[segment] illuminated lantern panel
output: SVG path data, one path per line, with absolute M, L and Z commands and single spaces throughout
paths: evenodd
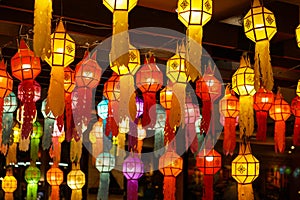
M 12 78 L 6 70 L 6 64 L 5 66 L 4 61 L 3 59 L 0 63 L 0 98 L 3 98 L 10 94 L 12 90 L 13 84 L 13 80 Z
M 178 54 L 176 54 L 167 61 L 167 65 L 166 72 L 167 77 L 174 83 L 187 83 L 190 79 L 190 78 L 186 73 L 186 69 L 185 58 Z
M 97 112 L 98 116 L 102 119 L 106 119 L 108 116 L 108 107 L 109 101 L 107 99 L 103 99 L 97 106 Z
M 172 99 L 173 92 L 171 87 L 170 86 L 166 86 L 162 91 L 161 89 L 160 96 L 160 103 L 162 107 L 168 110 L 171 109 Z
M 250 67 L 246 65 L 238 68 L 238 69 L 234 74 L 232 77 L 232 88 L 237 94 L 242 96 L 247 95 L 253 96 L 255 93 L 256 92 L 254 88 L 254 70 Z
M 167 151 L 164 155 L 160 157 L 159 162 L 159 169 L 161 173 L 165 176 L 173 176 L 175 177 L 181 173 L 183 165 L 183 160 L 179 155 L 174 152 Z
M 123 164 L 123 173 L 125 177 L 129 180 L 134 179 L 134 180 L 138 179 L 143 175 L 144 171 L 144 166 L 143 162 L 139 159 L 139 157 L 135 155 L 136 156 L 130 156 L 126 158 Z
M 289 118 L 291 113 L 290 106 L 282 97 L 278 97 L 278 95 L 275 100 L 273 105 L 272 106 L 269 111 L 269 114 L 272 119 L 276 121 L 285 121 Z
M 235 118 L 237 117 L 239 113 L 239 109 L 240 105 L 239 106 L 239 101 L 234 95 L 228 94 L 230 95 L 225 95 L 225 99 L 224 97 L 220 102 L 220 114 L 221 112 L 224 116 L 225 117 L 230 117 Z
M 17 109 L 18 103 L 17 104 L 17 99 L 16 95 L 12 92 L 6 97 L 5 96 L 3 110 L 6 113 L 10 113 L 14 112 Z
M 274 93 L 273 95 L 272 91 L 269 91 L 263 88 L 260 88 L 256 93 L 254 96 L 254 109 L 257 111 L 269 111 L 274 101 Z
M 105 152 L 104 152 L 100 154 L 99 154 L 96 160 L 96 167 L 100 173 L 107 173 L 111 171 L 115 166 L 115 157 L 109 153 Z
M 296 92 L 297 96 L 299 96 L 300 98 L 300 78 L 298 81 Z
M 32 184 L 37 184 L 39 181 L 41 176 L 41 172 L 40 172 L 39 168 L 35 167 L 37 166 L 32 166 L 30 165 L 25 171 L 25 179 L 27 183 Z
M 85 174 L 79 169 L 74 169 L 76 170 L 71 170 L 71 171 L 67 176 L 67 183 L 69 187 L 73 190 L 81 189 L 85 184 Z
M 8 172 L 7 170 L 6 176 L 3 178 L 2 183 L 2 188 L 5 193 L 13 193 L 17 188 L 17 181 L 15 177 L 13 175 L 11 170 L 9 170 Z
M 296 29 L 296 39 L 299 49 L 300 47 L 300 24 Z
M 113 74 L 104 85 L 103 94 L 109 101 L 118 101 L 120 98 L 120 77 L 115 73 L 113 73 Z
M 52 186 L 59 186 L 63 181 L 63 173 L 60 169 L 56 167 L 54 167 L 50 168 L 47 172 L 46 176 L 47 178 L 47 182 Z
M 137 4 L 138 0 L 103 0 L 103 4 L 112 12 L 117 11 L 128 11 L 128 12 L 134 8 Z
M 136 97 L 136 112 L 137 110 L 136 114 L 136 118 L 140 117 L 143 113 L 144 109 L 143 111 L 144 103 L 144 101 L 140 98 L 137 96 Z
M 70 93 L 74 90 L 75 86 L 75 74 L 74 69 L 73 71 L 70 67 L 66 67 L 64 70 L 64 86 L 65 92 Z
M 208 153 L 205 153 L 209 151 L 202 150 L 204 151 L 199 152 L 196 158 L 196 164 L 197 168 L 203 172 L 205 176 L 206 175 L 213 175 L 217 173 L 220 169 L 222 164 L 221 160 L 221 156 L 218 152 L 213 149 Z

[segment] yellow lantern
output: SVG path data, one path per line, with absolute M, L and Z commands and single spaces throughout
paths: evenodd
M 252 182 L 259 176 L 259 161 L 253 156 L 251 152 L 250 143 L 245 144 L 241 144 L 240 147 L 239 154 L 232 162 L 232 176 L 238 183 L 238 193 L 239 199 L 254 199 L 253 194 L 252 186 Z
M 7 200 L 14 199 L 13 194 L 13 193 L 17 188 L 17 181 L 15 177 L 13 176 L 12 169 L 8 168 L 10 169 L 7 169 L 6 176 L 3 178 L 2 183 L 2 188 L 5 193 L 5 199 Z
M 132 10 L 137 4 L 138 0 L 103 0 L 103 4 L 112 12 L 117 11 L 126 11 L 128 12 Z
M 82 188 L 85 184 L 85 174 L 80 170 L 80 166 L 79 164 L 75 165 L 73 162 L 72 167 L 72 169 L 67 176 L 67 185 L 72 189 L 72 193 L 71 198 L 73 200 L 81 200 L 82 198 L 82 192 L 81 190 Z
M 44 60 L 52 67 L 51 74 L 50 84 L 48 92 L 47 103 L 54 116 L 57 117 L 63 114 L 64 110 L 64 68 L 74 61 L 75 53 L 75 49 L 76 49 L 74 40 L 67 34 L 62 21 L 61 19 L 55 31 L 51 36 L 51 46 L 50 57 Z
M 299 96 L 300 98 L 300 78 L 298 81 L 296 92 L 297 96 Z
M 202 47 L 203 26 L 211 19 L 212 13 L 212 6 L 213 8 L 212 0 L 179 0 L 177 8 L 178 15 L 178 19 L 187 27 L 187 33 L 186 33 L 188 37 L 187 42 L 188 48 L 187 58 L 189 61 L 193 61 L 193 66 L 189 63 L 187 63 L 187 74 L 191 76 L 192 81 L 195 81 L 200 74 L 202 52 L 201 45 Z
M 255 52 L 255 63 L 254 67 L 255 73 L 255 87 L 258 91 L 260 84 L 260 73 L 262 77 L 262 83 L 264 87 L 268 90 L 272 90 L 274 82 L 273 77 L 272 71 L 272 67 L 270 61 L 269 42 L 274 35 L 277 31 L 275 19 L 274 15 L 272 12 L 265 8 L 260 4 L 260 0 L 254 0 L 251 8 L 244 18 L 244 30 L 247 37 L 251 40 L 256 43 Z
M 296 29 L 296 39 L 299 49 L 300 47 L 300 25 L 298 25 L 298 27 Z

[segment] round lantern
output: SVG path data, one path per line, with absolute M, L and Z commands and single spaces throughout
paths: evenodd
M 75 164 L 72 164 L 72 170 L 68 173 L 67 178 L 67 184 L 72 190 L 71 200 L 72 199 L 82 199 L 82 192 L 81 190 L 82 188 L 85 184 L 85 174 L 80 170 L 80 166 L 78 163 L 76 167 Z
M 107 99 L 103 99 L 97 106 L 97 113 L 100 118 L 104 120 L 107 119 L 108 115 L 108 109 L 109 101 Z
M 103 90 L 103 95 L 110 101 L 119 101 L 120 97 L 120 77 L 115 73 L 113 73 L 111 77 L 105 82 Z
M 292 101 L 291 106 L 291 110 L 293 114 L 295 117 L 294 127 L 293 140 L 293 144 L 297 146 L 300 146 L 300 97 L 298 96 L 296 96 Z
M 267 124 L 267 120 L 268 112 L 272 105 L 274 101 L 274 96 L 272 92 L 267 90 L 262 87 L 255 93 L 254 98 L 254 110 L 256 111 L 257 129 L 256 139 L 259 140 L 266 141 Z
M 4 113 L 13 113 L 17 108 L 18 107 L 17 98 L 14 92 L 11 92 L 8 96 L 4 98 L 4 102 L 3 109 Z
M 173 91 L 171 86 L 167 85 L 164 89 L 160 91 L 160 102 L 161 106 L 167 110 L 170 110 L 172 105 L 172 101 Z
M 280 92 L 279 90 L 272 105 L 269 111 L 269 114 L 272 119 L 275 120 L 274 136 L 275 148 L 275 152 L 280 151 L 278 152 L 283 153 L 285 149 L 285 132 L 286 128 L 285 121 L 290 117 L 291 111 L 290 106 L 283 98 Z
M 40 181 L 41 174 L 40 170 L 33 164 L 31 164 L 25 171 L 25 179 L 28 185 L 27 186 L 27 199 L 37 199 L 38 185 L 39 179 Z
M 69 67 L 64 68 L 64 89 L 66 93 L 70 93 L 74 90 L 75 86 L 75 71 L 73 70 L 68 66 Z
M 2 121 L 1 119 L 3 128 L 2 131 L 2 142 L 3 144 L 7 144 L 9 143 L 12 130 L 14 121 L 13 117 L 14 113 L 14 112 L 17 108 L 17 98 L 16 96 L 12 91 L 9 95 L 4 98 L 3 109 Z M 0 109 L 1 111 L 1 107 Z M 1 115 L 0 117 L 1 118 Z
M 59 187 L 63 181 L 64 178 L 63 174 L 63 170 L 62 172 L 58 167 L 54 166 L 52 166 L 47 172 L 46 176 L 47 180 L 47 181 L 51 186 L 51 199 L 59 199 Z
M 5 198 L 3 199 L 14 199 L 13 194 L 13 193 L 17 188 L 17 181 L 15 177 L 14 177 L 11 169 L 7 169 L 6 176 L 3 178 L 2 183 L 2 188 L 5 193 Z

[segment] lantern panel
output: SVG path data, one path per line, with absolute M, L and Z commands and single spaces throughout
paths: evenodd
M 4 98 L 4 102 L 3 111 L 6 113 L 12 113 L 16 110 L 18 105 L 17 101 L 17 97 L 16 96 L 12 91 L 8 96 Z
M 67 176 L 67 184 L 72 190 L 81 189 L 85 184 L 85 174 L 79 169 L 74 169 L 76 170 L 71 170 L 69 174 Z
M 281 96 L 280 98 L 276 98 L 273 105 L 271 107 L 269 111 L 269 114 L 272 119 L 276 121 L 285 121 L 290 117 L 291 111 L 290 106 Z
M 206 175 L 213 175 L 217 173 L 220 169 L 222 164 L 221 157 L 221 156 L 218 152 L 213 149 L 208 152 L 207 154 L 208 151 L 206 150 L 199 152 L 196 158 L 196 164 L 197 168 L 203 172 L 205 176 Z
M 25 171 L 25 179 L 28 184 L 37 184 L 39 181 L 41 176 L 41 172 L 40 172 L 39 168 L 35 167 L 37 166 L 32 166 L 30 165 Z
M 115 166 L 115 157 L 109 153 L 105 152 L 104 152 L 100 154 L 99 154 L 96 160 L 96 167 L 100 173 L 109 173 Z
M 0 98 L 4 98 L 9 95 L 12 91 L 13 84 L 13 80 L 12 78 L 6 70 L 6 65 L 4 64 L 4 60 L 2 60 L 0 64 L 1 65 L 0 68 Z
M 17 182 L 16 178 L 12 175 L 7 175 L 3 178 L 2 183 L 2 188 L 5 193 L 13 193 L 17 188 Z
M 177 177 L 175 176 L 179 175 L 182 170 L 183 164 L 183 160 L 177 153 L 168 151 L 163 155 L 160 157 L 159 162 L 159 169 L 161 173 L 165 176 L 172 176 Z
M 120 97 L 120 77 L 115 73 L 113 73 L 113 74 L 104 85 L 103 94 L 109 101 L 119 101 Z
M 162 91 L 161 89 L 160 96 L 160 103 L 162 107 L 168 110 L 171 109 L 172 99 L 173 91 L 172 93 L 172 88 L 170 86 L 166 86 Z
M 123 165 L 123 173 L 126 178 L 130 180 L 136 180 L 140 178 L 143 175 L 144 171 L 144 165 L 143 163 L 138 156 L 134 155 L 135 156 L 129 156 L 124 160 Z
M 73 71 L 70 67 L 66 67 L 65 69 L 64 67 L 64 86 L 65 92 L 70 93 L 74 90 L 75 86 L 75 74 L 74 69 Z
M 191 102 L 185 104 L 185 123 L 187 124 L 191 124 L 195 123 L 197 118 L 199 114 L 197 116 L 197 113 L 200 113 L 199 107 Z
M 190 78 L 186 73 L 186 68 L 185 61 L 184 57 L 180 56 L 181 55 L 176 54 L 167 61 L 167 65 L 166 72 L 167 77 L 174 83 L 187 83 L 189 80 L 190 82 Z
M 112 12 L 117 11 L 128 11 L 128 12 L 132 10 L 137 4 L 138 0 L 103 0 L 103 4 Z
M 220 102 L 220 113 L 225 117 L 230 117 L 234 118 L 238 116 L 240 108 L 239 101 L 236 97 L 230 94 L 226 95 L 225 96 Z
M 263 88 L 261 88 L 255 93 L 254 98 L 254 109 L 257 111 L 269 111 L 274 101 L 274 96 L 272 92 L 272 91 L 267 90 Z
M 107 99 L 103 99 L 97 106 L 97 112 L 98 116 L 102 119 L 106 119 L 108 116 L 108 107 L 109 101 Z
M 59 186 L 63 181 L 63 173 L 60 169 L 56 167 L 53 167 L 48 170 L 46 175 L 47 181 L 51 186 Z
M 232 89 L 239 95 L 243 96 L 248 95 L 253 96 L 256 92 L 254 86 L 254 71 L 251 67 L 245 66 L 241 67 L 239 67 L 232 77 Z

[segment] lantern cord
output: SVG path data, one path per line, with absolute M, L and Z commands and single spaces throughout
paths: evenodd
M 211 175 L 204 175 L 203 184 L 204 182 L 203 196 L 202 200 L 213 200 L 214 195 L 213 190 L 213 177 L 215 176 Z
M 281 120 L 283 121 L 275 121 L 274 139 L 275 145 L 275 152 L 283 153 L 285 149 L 285 134 L 286 126 L 285 121 Z
M 253 191 L 252 184 L 238 184 L 238 200 L 254 200 L 254 196 Z
M 300 117 L 295 116 L 297 117 L 295 117 L 294 127 L 293 140 L 293 144 L 296 146 L 300 146 Z
M 266 141 L 267 126 L 267 122 L 268 112 L 264 111 L 256 111 L 257 127 L 256 139 L 264 142 Z
M 104 173 L 104 172 L 100 174 L 99 188 L 98 191 L 97 200 L 108 200 L 109 188 L 110 178 L 110 174 L 108 173 Z
M 176 200 L 175 196 L 176 190 L 176 177 L 172 176 L 165 176 L 164 179 L 163 192 L 164 196 L 164 200 Z

